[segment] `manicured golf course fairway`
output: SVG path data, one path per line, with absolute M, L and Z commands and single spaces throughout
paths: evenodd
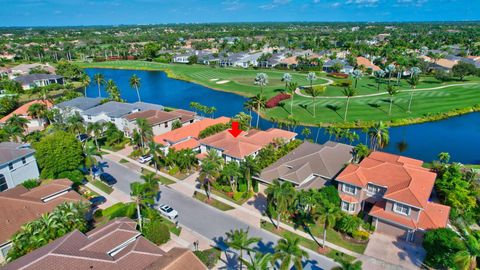
M 452 81 L 443 83 L 430 76 L 422 76 L 413 96 L 411 112 L 407 112 L 411 91 L 410 87 L 405 79 L 400 80 L 400 85 L 395 87 L 401 92 L 394 96 L 391 114 L 388 114 L 390 97 L 386 92 L 386 82 L 382 80 L 379 91 L 377 83 L 374 78 L 366 76 L 358 80 L 357 91 L 357 96 L 351 98 L 346 123 L 344 119 L 346 100 L 342 93 L 342 87 L 329 84 L 323 94 L 315 99 L 316 117 L 313 117 L 313 101 L 311 97 L 295 95 L 293 99 L 293 117 L 290 116 L 290 100 L 284 101 L 283 106 L 260 111 L 263 117 L 277 121 L 288 122 L 316 126 L 336 125 L 346 127 L 357 127 L 368 126 L 377 121 L 384 121 L 391 125 L 402 125 L 442 119 L 452 116 L 480 110 L 480 78 L 468 77 L 463 81 Z M 309 86 L 306 74 L 293 71 L 271 70 L 261 70 L 234 68 L 215 68 L 199 65 L 166 64 L 141 61 L 113 61 L 94 63 L 80 63 L 81 67 L 124 69 L 155 70 L 165 71 L 170 77 L 193 82 L 213 89 L 230 92 L 250 97 L 260 93 L 260 87 L 254 84 L 255 75 L 260 72 L 266 73 L 269 77 L 269 83 L 264 89 L 265 96 L 269 98 L 284 90 L 285 86 L 281 79 L 285 71 L 293 75 L 293 81 L 302 86 Z M 340 80 L 328 76 L 324 73 L 317 72 L 318 79 L 312 84 L 327 84 L 332 81 L 336 83 Z M 391 84 L 396 85 L 396 80 L 392 79 Z M 304 91 L 299 92 L 306 95 Z

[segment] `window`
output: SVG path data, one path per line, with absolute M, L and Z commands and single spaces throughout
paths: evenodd
M 13 163 L 9 163 L 8 166 L 9 166 L 9 170 L 13 170 L 14 168 Z
M 7 184 L 5 176 L 2 174 L 0 174 L 0 192 L 8 189 L 8 184 Z
M 346 202 L 344 201 L 343 200 L 341 206 L 342 210 L 349 212 L 354 212 L 355 210 L 355 204 Z
M 111 122 L 114 122 L 115 120 L 112 116 L 110 119 Z
M 356 188 L 354 186 L 346 184 L 342 184 L 342 190 L 343 192 L 348 193 L 354 195 L 356 194 Z
M 409 215 L 410 211 L 410 207 L 409 206 L 398 203 L 395 203 L 393 207 L 394 212 L 405 215 Z
M 167 128 L 168 128 L 168 122 L 165 122 L 165 123 L 164 127 Z
M 88 115 L 87 118 L 88 120 L 92 120 L 92 116 L 90 115 Z
M 26 158 L 24 157 L 22 157 L 21 160 L 23 164 L 26 164 Z
M 367 192 L 371 194 L 376 194 L 381 192 L 382 190 L 382 188 L 375 185 L 369 184 L 368 184 L 367 188 Z

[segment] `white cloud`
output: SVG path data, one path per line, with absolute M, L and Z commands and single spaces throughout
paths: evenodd
M 421 6 L 427 2 L 429 1 L 427 0 L 396 0 L 396 4 L 400 6 Z
M 379 0 L 347 0 L 346 4 L 350 4 L 359 6 L 360 7 L 374 7 L 378 5 Z
M 220 3 L 224 6 L 224 10 L 229 11 L 233 11 L 241 9 L 243 6 L 243 4 L 238 0 L 227 0 Z
M 279 6 L 284 5 L 285 5 L 291 2 L 291 0 L 274 0 L 270 3 L 265 4 L 258 6 L 262 9 L 267 10 L 273 9 Z

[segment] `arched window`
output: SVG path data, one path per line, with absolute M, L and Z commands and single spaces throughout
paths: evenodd
M 1 192 L 8 189 L 8 187 L 5 176 L 2 174 L 0 174 L 0 192 Z

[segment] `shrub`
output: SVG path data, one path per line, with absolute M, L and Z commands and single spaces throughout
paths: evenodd
M 233 196 L 233 200 L 238 201 L 242 199 L 244 192 L 234 192 Z
M 225 130 L 229 128 L 231 126 L 228 124 L 219 123 L 208 127 L 203 130 L 199 133 L 199 138 L 202 139 L 220 132 Z
M 97 219 L 102 217 L 103 215 L 102 209 L 97 209 L 94 213 L 94 218 Z
M 153 220 L 155 221 L 151 221 L 145 225 L 143 232 L 144 236 L 149 240 L 158 245 L 164 244 L 170 240 L 170 234 L 168 226 L 164 224 L 159 220 Z
M 142 155 L 143 155 L 142 149 L 140 148 L 136 148 L 138 149 L 133 150 L 129 156 L 133 158 L 136 158 L 141 156 Z
M 253 187 L 253 191 L 256 193 L 258 193 L 259 189 L 259 186 L 258 181 L 254 180 L 252 180 Z
M 78 185 L 82 184 L 82 183 L 85 178 L 83 174 L 80 170 L 74 170 L 72 171 L 67 171 L 63 172 L 58 175 L 58 178 L 66 178 L 70 180 L 75 184 L 73 185 Z
M 366 231 L 357 230 L 352 233 L 352 237 L 357 240 L 368 240 L 370 235 L 367 231 Z
M 245 192 L 247 190 L 247 186 L 246 183 L 241 183 L 238 188 L 239 192 Z
M 221 253 L 219 249 L 214 248 L 213 248 L 201 251 L 194 251 L 194 254 L 210 269 L 214 267 L 217 263 L 220 258 Z
M 40 185 L 40 181 L 39 181 L 35 179 L 31 179 L 24 181 L 22 184 L 25 188 L 30 189 L 37 187 Z
M 179 171 L 179 167 L 177 166 L 175 166 L 171 168 L 168 172 L 170 175 L 174 175 L 178 173 Z
M 342 79 L 348 78 L 349 75 L 344 73 L 333 72 L 328 75 L 335 78 L 344 78 Z
M 352 81 L 347 79 L 348 80 L 340 80 L 336 82 L 334 82 L 333 86 L 346 87 L 350 87 L 352 85 Z
M 346 214 L 336 222 L 335 229 L 336 229 L 341 232 L 344 233 L 348 234 L 352 236 L 354 232 L 358 230 L 362 221 L 358 217 Z
M 278 106 L 281 101 L 286 100 L 290 98 L 290 95 L 285 93 L 281 93 L 269 99 L 266 103 L 266 108 L 273 108 L 277 106 Z

